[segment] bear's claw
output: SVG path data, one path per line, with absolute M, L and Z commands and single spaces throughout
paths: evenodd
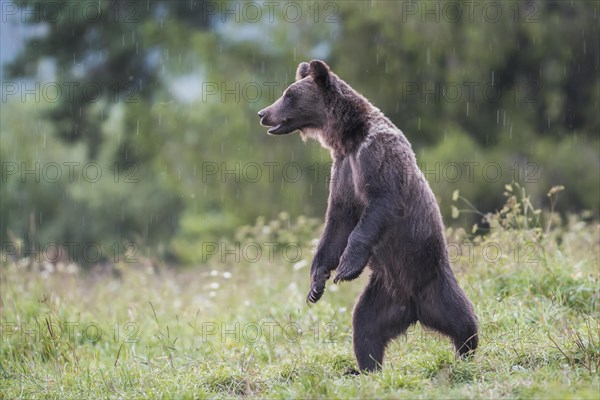
M 316 288 L 314 284 L 313 284 L 307 296 L 306 301 L 308 305 L 318 302 L 324 293 L 324 289 L 325 289 L 324 285 L 320 288 Z
M 333 282 L 336 284 L 339 282 L 346 281 L 350 281 L 355 279 L 361 274 L 361 270 L 352 270 L 348 268 L 340 267 L 337 271 L 336 275 Z

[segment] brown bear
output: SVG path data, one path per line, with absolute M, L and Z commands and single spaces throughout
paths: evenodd
M 477 321 L 472 305 L 457 283 L 449 263 L 443 223 L 438 205 L 428 183 L 418 168 L 412 147 L 401 131 L 377 108 L 340 78 L 322 61 L 315 60 L 298 65 L 296 79 L 273 104 L 258 113 L 262 125 L 269 127 L 268 134 L 283 135 L 299 130 L 303 138 L 314 138 L 330 151 L 333 161 L 325 227 L 314 257 L 310 273 L 311 285 L 306 302 L 316 303 L 321 297 L 332 270 L 336 270 L 334 283 L 353 280 L 359 276 L 368 264 L 371 271 L 370 281 L 353 309 L 353 345 L 360 371 L 373 371 L 381 368 L 386 344 L 416 322 L 445 334 L 453 340 L 458 356 L 465 356 L 475 350 L 478 344 Z

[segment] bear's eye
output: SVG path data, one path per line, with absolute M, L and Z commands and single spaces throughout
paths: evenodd
M 288 100 L 293 100 L 297 97 L 295 92 L 289 90 L 285 93 L 284 98 Z

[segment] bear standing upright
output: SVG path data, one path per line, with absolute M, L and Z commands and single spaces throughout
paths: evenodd
M 306 301 L 314 303 L 321 299 L 332 270 L 336 270 L 334 283 L 356 279 L 368 265 L 372 272 L 369 283 L 355 305 L 353 317 L 353 346 L 360 370 L 372 371 L 380 368 L 387 343 L 418 321 L 425 326 L 441 332 L 452 339 L 458 355 L 463 356 L 475 350 L 478 344 L 477 321 L 471 303 L 458 285 L 449 263 L 442 219 L 438 205 L 428 183 L 418 168 L 411 145 L 401 131 L 377 108 L 332 72 L 323 61 L 315 60 L 298 65 L 296 79 L 272 105 L 260 111 L 261 124 L 270 127 L 268 134 L 281 135 L 299 130 L 303 138 L 315 138 L 331 152 L 333 163 L 325 227 L 311 267 L 311 287 Z

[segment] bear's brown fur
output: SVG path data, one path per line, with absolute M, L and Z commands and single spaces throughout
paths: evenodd
M 417 321 L 450 337 L 453 341 L 458 355 L 463 356 L 475 350 L 478 344 L 477 321 L 471 304 L 457 282 L 450 266 L 444 234 L 444 227 L 438 205 L 428 183 L 418 168 L 411 145 L 401 131 L 374 106 L 331 71 L 323 61 L 315 60 L 298 65 L 296 79 L 272 105 L 259 112 L 262 124 L 270 127 L 269 134 L 280 135 L 299 130 L 302 136 L 315 138 L 330 151 L 333 159 L 332 176 L 325 227 L 311 267 L 311 287 L 306 301 L 313 303 L 321 299 L 332 270 L 336 270 L 334 283 L 356 279 L 368 264 L 372 272 L 369 283 L 355 305 L 353 319 L 353 342 L 359 369 L 370 371 L 380 368 L 387 343 Z

